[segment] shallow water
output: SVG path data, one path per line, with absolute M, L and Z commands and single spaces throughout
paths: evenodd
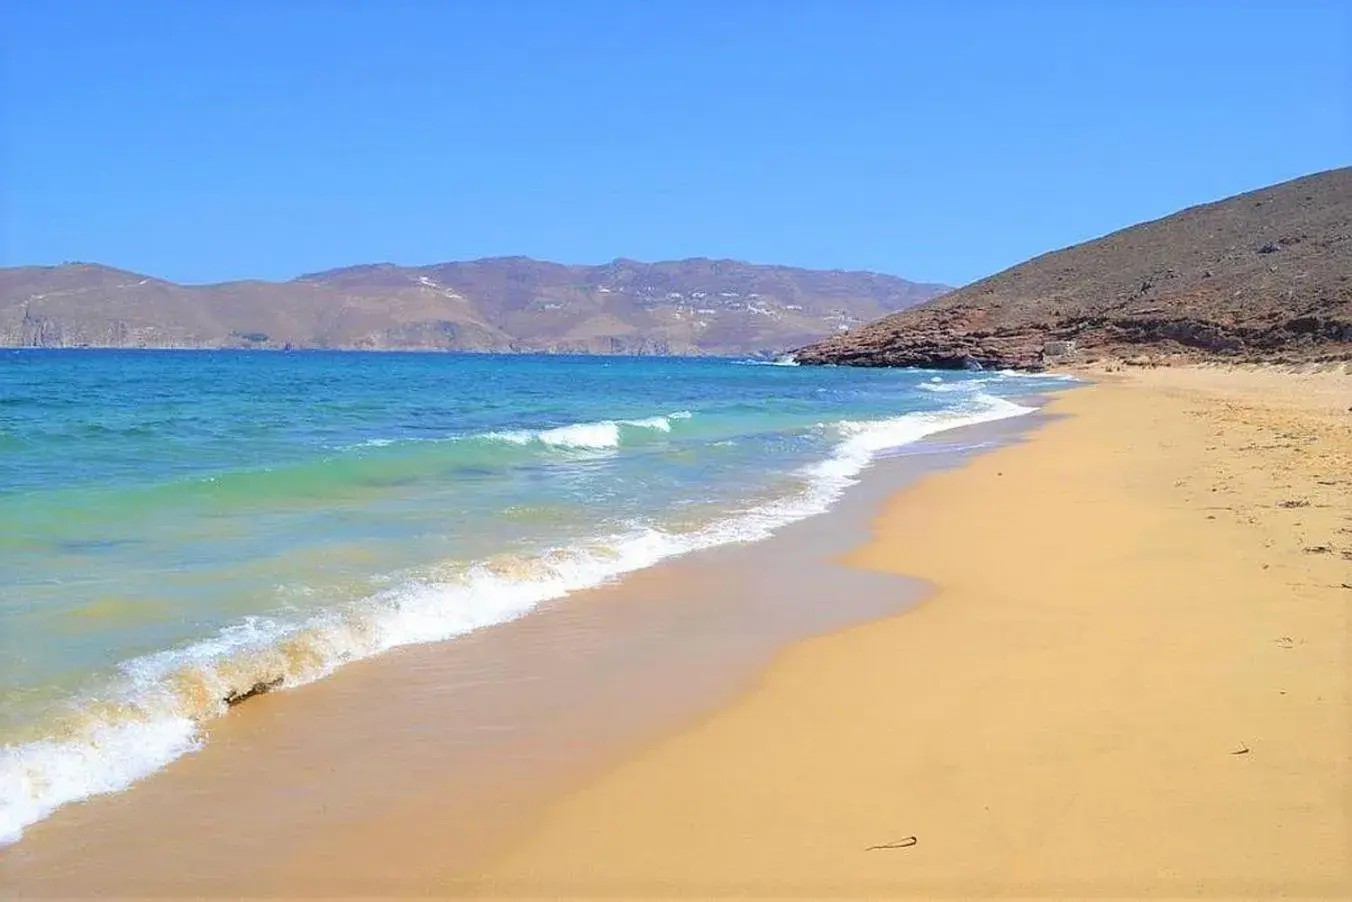
M 525 614 L 541 602 L 691 550 L 756 539 L 828 507 L 875 456 L 944 428 L 1023 414 L 1027 409 L 1007 399 L 1064 386 L 1059 380 L 995 374 L 771 367 L 705 360 L 416 355 L 25 351 L 0 356 L 0 745 L 0 837 L 8 840 L 64 802 L 125 787 L 200 743 L 204 724 L 225 710 L 225 697 L 264 681 L 296 686 L 398 645 L 441 640 Z

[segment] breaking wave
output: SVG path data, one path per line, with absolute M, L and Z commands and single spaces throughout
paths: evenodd
M 601 449 L 611 449 L 620 447 L 624 434 L 643 431 L 665 433 L 671 433 L 674 420 L 688 419 L 693 415 L 687 411 L 678 411 L 667 415 L 631 420 L 609 420 L 574 424 L 542 430 L 519 430 L 487 434 L 485 438 L 503 441 L 520 446 L 539 444 L 548 448 Z

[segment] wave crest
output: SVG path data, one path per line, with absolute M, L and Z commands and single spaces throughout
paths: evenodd
M 506 432 L 490 433 L 485 437 L 520 446 L 539 444 L 552 449 L 575 449 L 596 450 L 620 448 L 626 431 L 641 431 L 669 433 L 673 430 L 673 420 L 689 419 L 692 415 L 689 411 L 678 411 L 670 414 L 631 420 L 608 420 L 574 424 L 542 430 L 518 430 Z

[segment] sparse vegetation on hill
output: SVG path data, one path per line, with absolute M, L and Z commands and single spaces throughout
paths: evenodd
M 958 367 L 974 365 L 1036 369 L 1049 362 L 1096 356 L 1174 355 L 1188 358 L 1245 361 L 1294 361 L 1352 358 L 1352 167 L 1309 176 L 1201 206 L 1039 257 L 905 311 L 797 351 L 800 362 L 857 365 Z

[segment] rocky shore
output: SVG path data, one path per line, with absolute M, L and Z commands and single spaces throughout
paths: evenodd
M 807 364 L 957 368 L 977 366 L 1037 370 L 1052 364 L 1110 358 L 1143 363 L 1162 357 L 1237 362 L 1297 362 L 1352 359 L 1352 167 L 1316 174 L 1184 211 L 1036 258 L 921 305 L 795 351 L 797 361 Z

